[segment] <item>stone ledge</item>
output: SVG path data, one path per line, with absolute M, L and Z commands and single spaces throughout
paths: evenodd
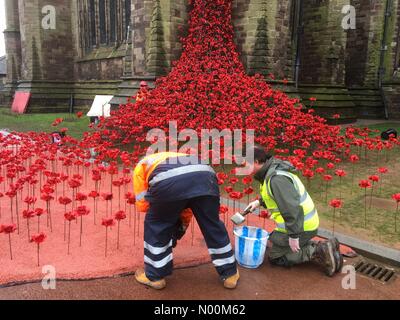
M 81 63 L 99 60 L 113 59 L 125 57 L 126 53 L 125 47 L 125 43 L 121 44 L 117 47 L 102 47 L 93 49 L 92 51 L 83 57 L 74 61 L 77 63 Z

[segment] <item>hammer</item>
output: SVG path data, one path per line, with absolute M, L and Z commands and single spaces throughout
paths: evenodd
M 235 224 L 238 225 L 242 224 L 245 220 L 245 216 L 251 212 L 250 208 L 246 208 L 242 213 L 237 212 L 231 217 L 231 221 Z

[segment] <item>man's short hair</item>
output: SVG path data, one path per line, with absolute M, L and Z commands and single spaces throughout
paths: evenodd
M 266 152 L 266 150 L 260 145 L 255 145 L 254 148 L 254 161 L 256 161 L 260 163 L 264 163 L 272 157 L 272 155 Z

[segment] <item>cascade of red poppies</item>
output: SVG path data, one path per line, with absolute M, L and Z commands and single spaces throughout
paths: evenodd
M 89 144 L 105 155 L 105 146 L 135 143 L 134 161 L 143 151 L 143 146 L 148 130 L 158 128 L 168 131 L 168 121 L 177 121 L 178 129 L 191 128 L 199 131 L 206 128 L 225 129 L 255 129 L 257 142 L 269 148 L 285 153 L 284 147 L 315 149 L 322 149 L 329 154 L 341 148 L 345 141 L 339 134 L 339 128 L 335 126 L 327 126 L 325 120 L 313 114 L 312 109 L 305 113 L 296 99 L 292 99 L 282 92 L 272 89 L 260 75 L 248 76 L 241 62 L 234 42 L 231 18 L 231 0 L 193 0 L 188 32 L 188 36 L 183 40 L 183 51 L 179 60 L 173 64 L 172 70 L 168 75 L 157 80 L 156 87 L 145 100 L 135 103 L 131 102 L 122 106 L 108 118 L 101 121 L 98 131 L 84 140 Z

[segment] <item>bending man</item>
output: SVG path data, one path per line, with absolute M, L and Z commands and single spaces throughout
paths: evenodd
M 172 249 L 175 235 L 183 224 L 185 230 L 190 220 L 187 216 L 190 209 L 197 221 L 206 243 L 214 265 L 223 283 L 226 288 L 235 288 L 239 277 L 235 259 L 226 228 L 219 218 L 220 198 L 219 189 L 215 172 L 210 166 L 199 164 L 197 159 L 182 153 L 163 152 L 148 156 L 141 160 L 134 170 L 134 190 L 136 197 L 136 204 L 139 211 L 147 211 L 144 224 L 144 256 L 145 268 L 136 272 L 136 281 L 156 289 L 163 289 L 166 285 L 165 277 L 172 273 L 173 266 Z

